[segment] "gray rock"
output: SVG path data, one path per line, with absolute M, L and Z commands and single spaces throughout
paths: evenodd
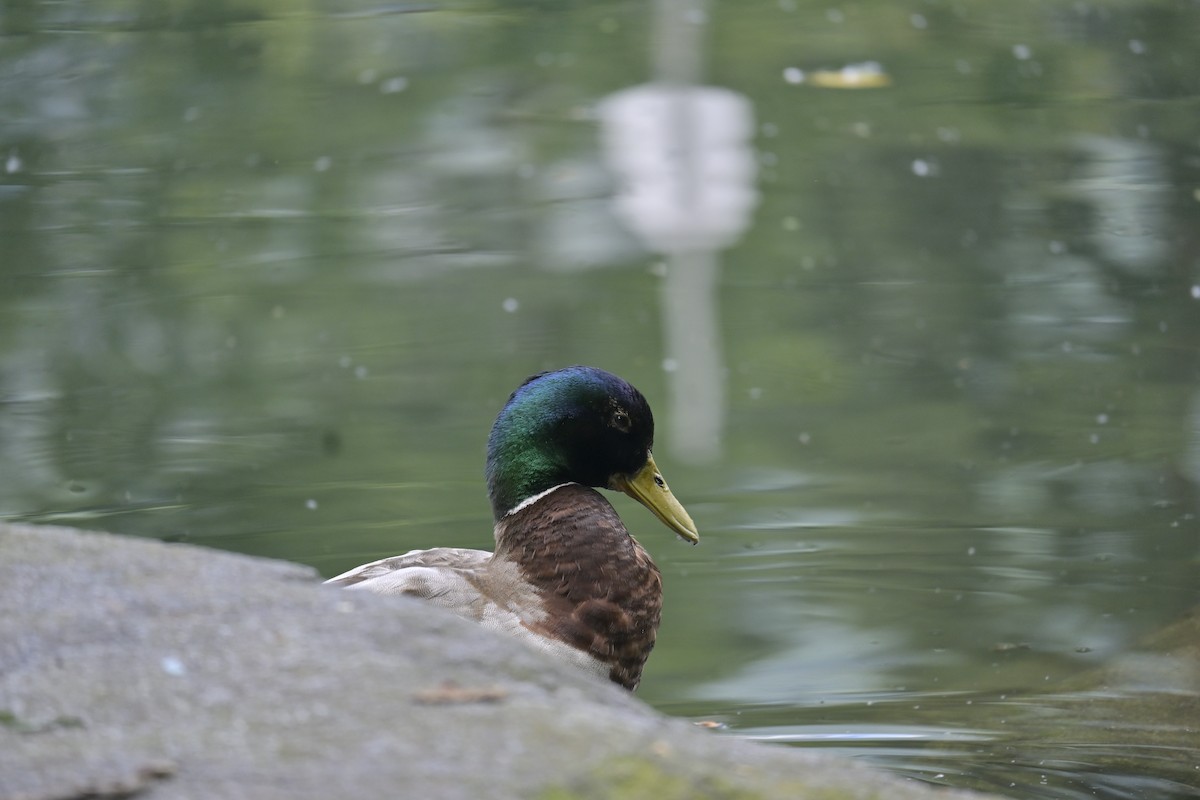
M 505 638 L 419 603 L 321 587 L 308 568 L 192 547 L 55 528 L 0 525 L 0 798 L 7 800 L 126 797 L 321 800 L 349 796 L 404 798 L 760 798 L 963 798 L 976 795 L 942 791 L 826 755 L 750 743 L 662 716 L 619 687 L 591 679 Z

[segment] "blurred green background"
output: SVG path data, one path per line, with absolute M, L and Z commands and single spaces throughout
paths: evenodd
M 669 713 L 721 720 L 737 734 L 847 750 L 928 780 L 1039 797 L 1192 797 L 1200 752 L 1185 723 L 1170 757 L 1093 768 L 1016 762 L 981 706 L 1017 695 L 1030 718 L 1052 714 L 1037 692 L 1117 657 L 1200 600 L 1200 5 L 1195 0 L 995 3 L 982 0 L 700 2 L 457 2 L 409 3 L 164 0 L 93 2 L 0 1 L 0 518 L 70 524 L 306 562 L 327 574 L 417 546 L 491 546 L 491 521 L 481 473 L 486 432 L 508 393 L 529 373 L 579 362 L 606 367 L 648 395 L 660 424 L 655 458 L 702 530 L 701 546 L 687 549 L 631 501 L 613 501 L 664 571 L 668 608 L 640 695 Z M 604 99 L 670 72 L 677 47 L 702 83 L 732 90 L 751 113 L 744 139 L 723 143 L 754 167 L 733 182 L 751 199 L 739 214 L 689 220 L 697 231 L 729 225 L 719 245 L 667 252 L 614 204 L 626 186 L 605 127 Z M 700 175 L 690 201 L 726 179 Z

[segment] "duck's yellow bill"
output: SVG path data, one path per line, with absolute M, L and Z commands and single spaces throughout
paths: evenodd
M 644 466 L 637 472 L 631 475 L 617 474 L 610 479 L 610 488 L 624 492 L 649 509 L 658 519 L 684 539 L 693 544 L 699 542 L 699 535 L 695 524 L 686 510 L 673 495 L 658 469 L 651 454 Z

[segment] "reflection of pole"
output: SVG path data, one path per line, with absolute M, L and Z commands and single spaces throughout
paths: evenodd
M 720 457 L 725 400 L 715 284 L 719 276 L 719 263 L 711 250 L 673 250 L 668 253 L 667 272 L 661 287 L 664 333 L 664 348 L 670 367 L 668 382 L 671 409 L 668 444 L 673 454 L 688 462 L 712 462 Z M 661 83 L 680 90 L 701 84 L 703 53 L 701 35 L 708 14 L 705 0 L 659 0 L 655 3 L 654 78 Z M 698 127 L 693 102 L 685 91 L 676 91 L 669 101 L 670 138 L 678 146 L 679 178 L 675 185 L 677 207 L 692 216 L 702 187 L 696 186 L 700 173 L 696 140 L 692 133 Z
M 657 0 L 654 5 L 654 23 L 652 40 L 653 76 L 656 83 L 679 91 L 662 94 L 666 107 L 665 123 L 670 144 L 675 147 L 676 173 L 674 201 L 679 209 L 689 215 L 694 211 L 693 204 L 697 197 L 698 168 L 695 138 L 690 134 L 700 121 L 694 118 L 693 101 L 685 89 L 699 85 L 702 78 L 702 31 L 707 18 L 707 3 L 703 0 Z M 671 265 L 672 273 L 686 268 L 684 263 Z M 668 347 L 668 357 L 679 355 Z M 666 324 L 668 331 L 672 328 L 669 319 Z
M 725 410 L 724 373 L 718 328 L 718 308 L 716 291 L 719 263 L 713 251 L 675 252 L 669 258 L 666 277 L 662 285 L 662 302 L 664 317 L 665 350 L 670 359 L 668 376 L 671 401 L 669 445 L 673 454 L 688 462 L 712 462 L 721 456 L 721 429 Z
M 653 39 L 655 82 L 617 92 L 598 105 L 607 159 L 621 186 L 613 202 L 618 216 L 651 250 L 666 254 L 668 269 L 662 288 L 665 347 L 671 403 L 667 444 L 678 457 L 694 462 L 715 460 L 721 453 L 721 432 L 725 412 L 724 373 L 718 330 L 717 281 L 720 267 L 716 252 L 738 241 L 756 204 L 756 164 L 749 143 L 753 130 L 752 109 L 745 97 L 726 89 L 700 85 L 702 58 L 701 37 L 708 17 L 706 0 L 656 0 Z
M 702 47 L 701 34 L 707 19 L 707 2 L 703 0 L 657 0 L 654 6 L 654 17 L 652 41 L 653 77 L 657 82 L 675 86 L 694 86 L 699 84 L 702 78 Z

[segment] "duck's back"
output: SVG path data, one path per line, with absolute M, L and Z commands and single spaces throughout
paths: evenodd
M 479 550 L 459 548 L 434 548 L 425 550 L 417 550 L 362 565 L 328 580 L 328 584 L 385 595 L 405 595 L 415 597 L 447 608 L 464 617 L 481 620 L 486 611 L 487 598 L 479 592 L 478 582 L 493 554 Z

